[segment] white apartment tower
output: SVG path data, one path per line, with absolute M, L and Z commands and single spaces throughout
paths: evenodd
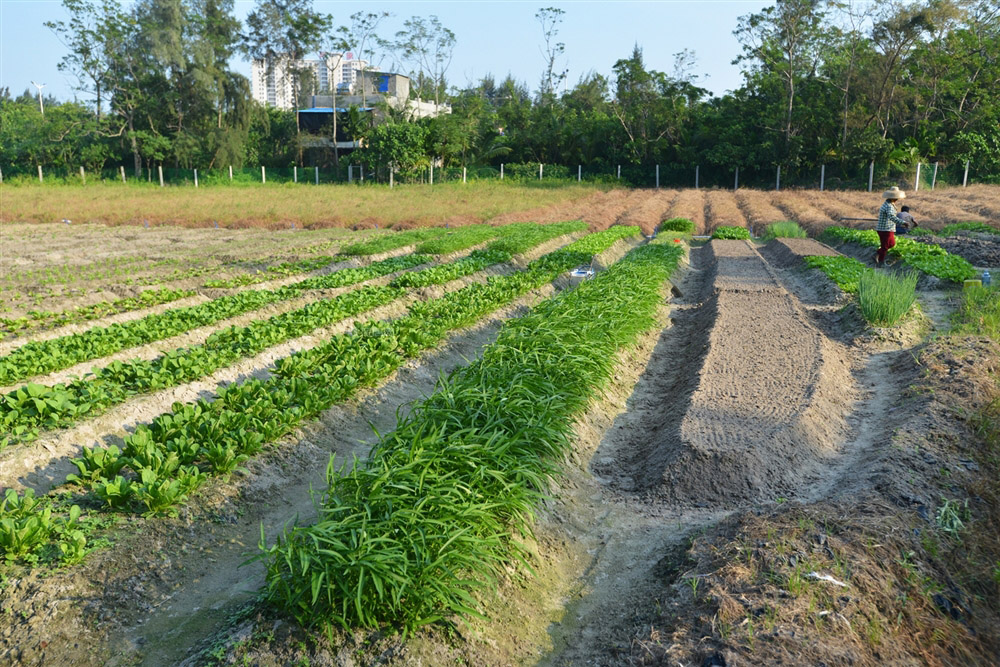
M 349 94 L 353 91 L 362 71 L 367 65 L 366 61 L 354 59 L 352 52 L 324 54 L 322 59 L 305 59 L 293 61 L 286 57 L 279 57 L 268 66 L 266 59 L 256 59 L 252 60 L 251 85 L 253 98 L 262 104 L 289 110 L 294 108 L 293 69 L 311 69 L 316 82 L 316 90 L 304 92 L 309 95 L 325 91 L 332 91 L 335 85 L 337 94 Z

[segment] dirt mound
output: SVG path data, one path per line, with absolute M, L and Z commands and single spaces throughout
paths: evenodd
M 788 268 L 799 265 L 803 257 L 810 256 L 836 256 L 840 254 L 828 246 L 813 239 L 803 238 L 775 238 L 759 250 L 761 254 L 774 266 L 781 268 Z
M 812 325 L 790 294 L 779 284 L 771 268 L 748 242 L 715 240 L 710 246 L 714 268 L 711 284 L 714 294 L 703 307 L 707 336 L 695 386 L 679 422 L 655 435 L 645 454 L 645 465 L 635 467 L 635 487 L 682 505 L 723 506 L 793 495 L 809 471 L 834 454 L 848 427 L 843 418 L 852 391 L 850 373 L 836 346 Z M 676 407 L 679 395 L 668 398 Z

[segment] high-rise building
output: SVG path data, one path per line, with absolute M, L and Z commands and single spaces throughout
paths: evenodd
M 302 59 L 293 61 L 286 57 L 279 57 L 269 63 L 264 59 L 253 59 L 251 70 L 251 86 L 253 98 L 262 104 L 284 109 L 293 109 L 295 101 L 293 70 L 309 69 L 313 72 L 314 86 L 312 90 L 302 91 L 304 95 L 309 95 L 336 90 L 337 94 L 352 93 L 359 79 L 360 73 L 367 65 L 366 61 L 354 59 L 352 52 L 324 54 L 322 59 Z

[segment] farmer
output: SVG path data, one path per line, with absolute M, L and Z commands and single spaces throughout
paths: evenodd
M 905 192 L 900 190 L 896 185 L 883 192 L 884 201 L 878 212 L 878 216 L 876 230 L 880 240 L 880 247 L 876 254 L 876 266 L 884 266 L 887 253 L 895 244 L 895 236 L 896 226 L 906 224 L 903 220 L 898 217 L 895 203 L 906 196 Z
M 917 222 L 909 211 L 909 206 L 905 205 L 901 207 L 898 217 L 905 222 L 902 226 L 897 225 L 896 232 L 898 234 L 907 234 L 911 232 L 913 228 L 918 226 Z

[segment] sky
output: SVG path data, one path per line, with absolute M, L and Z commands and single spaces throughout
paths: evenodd
M 634 44 L 642 47 L 646 68 L 672 73 L 675 53 L 688 49 L 695 53 L 698 83 L 718 96 L 741 85 L 740 69 L 730 63 L 741 51 L 733 33 L 739 16 L 756 12 L 773 3 L 760 0 L 679 0 L 558 2 L 554 0 L 444 1 L 347 2 L 338 0 L 315 0 L 316 9 L 334 15 L 334 26 L 349 23 L 350 14 L 359 11 L 386 11 L 394 15 L 385 21 L 382 36 L 392 36 L 409 16 L 437 16 L 443 25 L 454 32 L 458 41 L 446 77 L 450 85 L 462 88 L 476 84 L 487 73 L 500 80 L 510 74 L 536 91 L 544 66 L 542 30 L 534 15 L 541 7 L 556 7 L 565 11 L 557 39 L 566 45 L 558 66 L 569 71 L 565 83 L 570 86 L 592 71 L 610 77 L 615 60 L 630 57 Z M 31 81 L 46 85 L 43 92 L 62 100 L 74 99 L 75 77 L 56 68 L 67 49 L 43 23 L 67 18 L 60 0 L 0 0 L 0 87 L 8 87 L 15 96 L 31 86 Z M 236 0 L 236 15 L 242 20 L 254 8 L 254 0 Z M 250 63 L 236 58 L 231 67 L 249 77 Z

